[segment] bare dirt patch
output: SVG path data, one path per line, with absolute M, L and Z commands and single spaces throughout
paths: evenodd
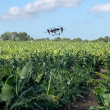
M 81 98 L 77 100 L 76 100 L 75 104 L 71 107 L 71 110 L 90 110 L 88 109 L 92 106 L 98 106 L 98 102 L 96 101 L 95 97 L 91 96 L 90 94 L 92 91 L 92 87 L 90 87 L 89 90 L 88 94 L 84 95 L 84 99 L 81 99 Z
M 91 96 L 90 93 L 92 92 L 93 88 L 94 87 L 90 87 L 89 90 L 88 94 L 84 95 L 84 99 L 81 99 L 81 98 L 77 100 L 76 101 L 74 105 L 72 106 L 70 110 L 90 110 L 88 109 L 92 106 L 98 106 L 98 102 L 97 102 L 95 97 Z M 107 70 L 106 69 L 102 69 L 101 68 L 100 73 L 104 73 L 103 74 L 107 72 Z

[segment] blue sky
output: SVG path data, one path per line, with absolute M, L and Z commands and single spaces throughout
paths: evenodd
M 56 37 L 67 38 L 73 39 L 76 38 L 86 39 L 90 40 L 99 38 L 100 37 L 110 36 L 110 0 L 3 0 L 1 1 L 0 12 L 0 35 L 7 31 L 12 32 L 26 32 L 32 37 L 36 39 L 39 38 L 48 38 L 52 39 Z M 49 28 L 57 27 L 57 25 L 59 25 L 67 29 L 60 36 L 56 35 L 56 36 L 49 35 L 46 33 L 42 33 L 44 32 Z

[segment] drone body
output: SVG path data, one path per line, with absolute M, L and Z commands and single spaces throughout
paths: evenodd
M 52 29 L 47 29 L 48 34 L 50 35 L 51 32 L 53 36 L 56 35 L 60 35 L 60 32 L 59 32 L 60 30 L 62 34 L 63 32 L 63 27 L 59 26 L 57 26 L 61 28 L 52 28 L 54 29 L 50 28 Z M 57 33 L 58 31 L 59 33 Z

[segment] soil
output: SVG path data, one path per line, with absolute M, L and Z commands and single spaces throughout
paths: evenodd
M 92 91 L 92 87 L 90 87 L 89 90 L 88 94 L 85 95 L 83 99 L 80 99 L 76 100 L 75 104 L 72 106 L 70 110 L 89 110 L 91 106 L 98 106 L 98 102 L 96 101 L 95 97 L 91 96 L 90 94 Z
M 106 69 L 102 69 L 101 68 L 100 73 L 104 73 L 108 71 Z
M 71 107 L 72 108 L 67 110 L 89 110 L 91 106 L 98 106 L 98 102 L 97 102 L 95 97 L 90 95 L 93 89 L 92 85 L 89 89 L 88 94 L 85 95 L 83 99 L 81 99 L 81 98 L 76 100 L 75 104 Z M 100 73 L 104 73 L 108 71 L 104 69 L 102 69 L 101 68 Z

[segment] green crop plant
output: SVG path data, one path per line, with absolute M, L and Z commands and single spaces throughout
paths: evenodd
M 110 108 L 110 84 L 109 86 L 110 82 L 110 78 L 108 76 L 101 73 L 96 72 L 96 76 L 97 75 L 102 78 L 104 79 L 98 79 L 100 80 L 94 79 L 89 81 L 92 83 L 96 86 L 93 90 L 92 95 L 95 95 L 96 98 L 99 104 L 100 105 L 95 107 L 91 106 L 90 110 L 109 110 Z
M 43 86 L 39 85 L 36 86 L 36 84 L 32 78 L 33 66 L 33 62 L 31 61 L 29 61 L 23 68 L 21 73 L 17 73 L 13 75 L 9 76 L 4 84 L 1 89 L 0 100 L 1 103 L 5 102 L 5 104 L 4 109 L 9 110 L 22 109 L 29 108 L 34 110 L 36 108 L 40 108 L 38 109 L 43 110 L 42 106 L 43 107 L 52 107 L 52 108 L 56 106 L 57 106 L 57 97 L 50 95 L 46 95 L 44 91 L 45 91 L 45 87 L 44 89 Z
M 3 105 L 5 109 L 28 109 L 26 108 L 33 109 L 52 109 L 50 110 L 57 109 L 59 107 L 63 108 L 68 106 L 75 102 L 78 97 L 84 98 L 83 97 L 83 95 L 87 93 L 88 89 L 88 85 L 87 84 L 88 80 L 94 81 L 94 84 L 99 84 L 98 80 L 94 79 L 99 77 L 99 75 L 93 73 L 98 72 L 99 72 L 101 68 L 105 68 L 106 67 L 109 71 L 109 58 L 110 50 L 109 45 L 110 44 L 101 42 L 99 43 L 90 43 L 92 42 L 86 43 L 64 42 L 58 42 L 54 41 L 50 40 L 52 41 L 31 41 L 21 42 L 5 41 L 0 41 L 0 95 L 1 93 L 0 104 L 2 104 Z M 3 93 L 8 94 L 7 97 L 3 97 Z M 107 78 L 106 81 L 107 83 Z

